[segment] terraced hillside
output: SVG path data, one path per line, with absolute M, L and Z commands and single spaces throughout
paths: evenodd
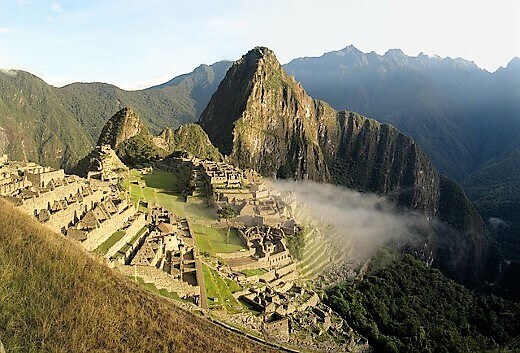
M 352 248 L 349 242 L 347 245 L 344 240 L 342 242 L 344 246 L 340 248 L 334 245 L 334 239 L 339 236 L 335 228 L 322 222 L 317 221 L 310 216 L 304 206 L 300 204 L 296 204 L 292 212 L 293 217 L 301 224 L 305 226 L 304 237 L 304 249 L 302 259 L 298 262 L 297 267 L 299 274 L 304 278 L 313 279 L 332 267 L 332 266 L 339 265 L 351 256 Z
M 106 267 L 85 252 L 79 245 L 48 230 L 4 201 L 0 201 L 0 295 L 0 337 L 7 352 L 216 352 L 269 352 L 271 349 L 212 324 L 208 321 L 179 308 L 171 301 L 140 289 L 127 279 Z

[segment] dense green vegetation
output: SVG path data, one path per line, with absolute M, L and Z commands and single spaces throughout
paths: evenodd
M 520 333 L 520 305 L 492 296 L 474 296 L 465 288 L 446 278 L 437 270 L 428 267 L 422 262 L 409 255 L 394 255 L 381 251 L 371 265 L 368 273 L 362 281 L 347 282 L 330 289 L 326 296 L 326 302 L 341 314 L 353 328 L 366 336 L 377 351 L 386 352 L 476 352 L 494 349 L 502 349 Z
M 169 134 L 163 132 L 161 135 L 169 145 L 169 150 L 174 153 L 178 151 L 187 152 L 194 156 L 201 158 L 217 161 L 221 160 L 222 157 L 217 148 L 213 146 L 209 138 L 200 125 L 196 124 L 184 124 Z
M 237 216 L 237 212 L 235 208 L 230 206 L 225 206 L 227 207 L 221 208 L 218 210 L 218 214 L 221 219 L 224 219 L 228 220 Z
M 497 159 L 487 163 L 470 177 L 464 184 L 464 187 L 480 213 L 489 223 L 491 230 L 500 246 L 500 249 L 506 259 L 520 261 L 520 150 L 516 150 L 502 158 Z
M 137 135 L 122 143 L 115 151 L 122 162 L 130 166 L 134 166 L 149 163 L 162 156 L 163 158 L 167 152 L 155 146 L 154 146 L 150 139 L 142 135 Z

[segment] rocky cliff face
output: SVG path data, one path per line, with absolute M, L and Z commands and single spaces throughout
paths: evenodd
M 312 99 L 296 81 L 285 73 L 272 51 L 266 48 L 255 48 L 246 54 L 231 67 L 207 107 L 201 115 L 200 124 L 208 134 L 212 142 L 235 163 L 243 168 L 254 168 L 264 175 L 273 177 L 305 179 L 330 182 L 361 190 L 383 194 L 403 206 L 412 208 L 449 224 L 462 236 L 456 240 L 444 239 L 445 233 L 439 232 L 436 253 L 448 254 L 438 266 L 453 277 L 467 283 L 474 284 L 482 279 L 487 239 L 481 219 L 460 188 L 456 184 L 441 176 L 415 142 L 390 125 L 384 125 L 353 112 L 337 112 L 326 103 Z M 453 253 L 456 259 L 448 258 Z
M 131 138 L 140 134 L 147 135 L 151 135 L 146 127 L 144 126 L 139 117 L 131 108 L 125 107 L 112 116 L 104 126 L 98 140 L 98 145 L 108 144 L 115 150 L 124 142 L 131 139 Z

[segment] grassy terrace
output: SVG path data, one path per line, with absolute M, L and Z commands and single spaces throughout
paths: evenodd
M 197 224 L 193 224 L 191 227 L 196 239 L 199 250 L 201 253 L 206 252 L 213 256 L 217 253 L 226 253 L 238 251 L 243 249 L 247 249 L 245 245 L 235 229 L 232 229 L 229 233 L 229 240 L 227 235 L 228 231 L 227 228 L 211 228 Z
M 100 255 L 105 255 L 111 247 L 115 245 L 118 241 L 122 239 L 126 232 L 124 231 L 117 231 L 111 235 L 107 240 L 96 248 L 94 252 Z
M 205 198 L 199 198 L 199 202 L 185 203 L 182 192 L 189 178 L 189 170 L 182 170 L 178 172 L 168 172 L 156 170 L 151 174 L 142 175 L 137 171 L 132 171 L 129 180 L 122 181 L 122 187 L 130 192 L 132 201 L 144 200 L 149 202 L 153 202 L 162 206 L 179 216 L 188 218 L 192 221 L 197 221 L 205 223 L 212 222 L 217 219 L 214 211 L 206 205 Z M 138 182 L 144 182 L 146 186 L 137 185 Z
M 176 300 L 182 300 L 176 292 L 170 292 L 165 289 L 159 289 L 152 283 L 147 283 L 140 277 L 128 276 L 129 280 L 130 279 L 139 285 L 139 286 L 144 288 L 152 292 L 160 295 L 164 297 Z
M 248 269 L 241 271 L 246 277 L 251 277 L 257 275 L 259 276 L 264 274 L 267 273 L 267 270 L 263 269 Z
M 229 279 L 222 279 L 217 272 L 205 264 L 203 264 L 202 267 L 206 292 L 208 299 L 208 303 L 211 308 L 221 307 L 230 313 L 236 313 L 241 312 L 245 309 L 233 296 L 232 292 L 240 290 L 241 288 L 238 283 Z M 217 297 L 217 301 L 213 299 Z

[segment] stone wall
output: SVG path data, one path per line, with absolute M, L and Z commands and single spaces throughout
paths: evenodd
M 99 202 L 103 199 L 104 195 L 101 190 L 97 190 L 90 195 L 84 197 L 82 202 L 77 201 L 73 203 L 68 205 L 67 209 L 51 214 L 50 219 L 44 225 L 56 232 L 61 232 L 62 227 L 68 228 L 69 225 L 73 225 L 75 220 L 81 218 L 84 214 L 90 210 L 95 203 Z
M 284 275 L 288 273 L 296 270 L 296 263 L 292 263 L 282 268 L 278 268 L 275 272 L 278 277 L 284 276 Z
M 51 206 L 55 200 L 59 200 L 64 199 L 72 194 L 73 195 L 77 194 L 84 187 L 89 186 L 85 183 L 77 182 L 74 182 L 61 186 L 49 191 L 42 193 L 38 196 L 30 199 L 24 200 L 23 205 L 18 208 L 28 214 L 33 215 L 35 210 L 39 212 L 42 209 L 47 209 L 50 202 Z
M 184 282 L 175 279 L 168 274 L 154 267 L 146 266 L 128 266 L 126 265 L 118 267 L 121 273 L 127 276 L 137 276 L 143 279 L 144 283 L 152 283 L 159 289 L 164 289 L 170 292 L 175 292 L 180 296 L 196 296 L 200 295 L 200 286 L 192 286 Z
M 255 248 L 250 248 L 252 249 L 246 250 L 246 249 L 229 253 L 216 253 L 216 257 L 220 257 L 223 259 L 232 259 L 246 257 L 253 256 L 255 252 Z
M 268 267 L 268 263 L 266 259 L 267 258 L 262 258 L 258 259 L 251 259 L 251 261 L 245 261 L 242 263 L 234 264 L 230 264 L 230 267 L 235 271 L 251 270 L 254 269 L 264 268 Z
M 105 241 L 108 237 L 121 228 L 127 222 L 130 217 L 134 215 L 137 211 L 135 207 L 128 207 L 127 209 L 120 213 L 115 214 L 110 218 L 101 223 L 100 227 L 93 230 L 87 234 L 87 239 L 82 244 L 87 250 L 92 251 Z
M 270 267 L 275 268 L 283 267 L 291 263 L 292 260 L 288 251 L 282 251 L 282 252 L 270 255 L 269 256 L 268 260 L 269 264 Z
M 125 244 L 131 245 L 129 255 L 133 253 L 137 244 L 140 244 L 141 240 L 146 236 L 148 232 L 143 232 L 143 234 L 132 244 L 129 243 L 131 240 L 146 224 L 145 214 L 140 214 L 125 231 L 126 232 L 122 239 L 121 239 L 112 246 L 105 255 L 105 258 L 109 259 L 113 257 Z M 127 261 L 129 256 L 125 256 L 123 264 Z
M 43 187 L 47 186 L 49 182 L 58 180 L 62 180 L 66 177 L 63 169 L 59 169 L 61 170 L 47 171 L 37 170 L 33 172 L 26 173 L 28 180 L 31 181 L 33 186 Z

